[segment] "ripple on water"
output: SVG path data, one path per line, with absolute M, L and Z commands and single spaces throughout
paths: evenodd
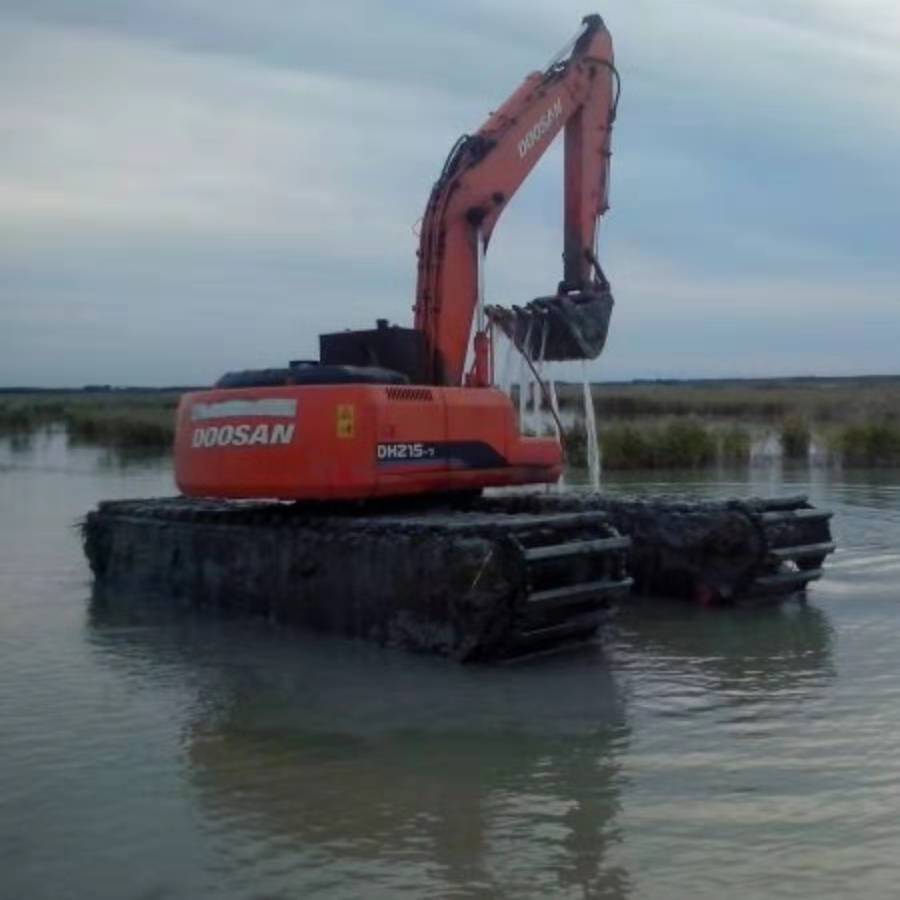
M 98 470 L 89 454 L 36 444 L 32 457 L 19 455 L 0 476 L 0 849 L 5 892 L 16 897 L 263 897 L 325 896 L 556 897 L 890 897 L 896 893 L 900 839 L 900 676 L 895 663 L 900 620 L 900 489 L 888 473 L 803 475 L 752 472 L 722 480 L 659 481 L 648 489 L 719 495 L 811 491 L 817 504 L 833 507 L 841 550 L 806 604 L 766 610 L 711 611 L 658 603 L 626 607 L 600 644 L 570 656 L 493 669 L 472 669 L 254 624 L 169 615 L 122 603 L 104 609 L 86 601 L 88 579 L 72 523 L 101 496 L 171 493 L 168 472 Z

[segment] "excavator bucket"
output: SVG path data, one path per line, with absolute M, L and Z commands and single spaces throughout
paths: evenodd
M 537 298 L 523 307 L 487 306 L 485 311 L 490 321 L 502 330 L 519 350 L 535 361 L 557 361 L 595 359 L 605 347 L 614 300 L 609 291 Z

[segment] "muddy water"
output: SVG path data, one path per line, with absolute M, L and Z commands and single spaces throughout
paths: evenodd
M 0 898 L 60 898 L 491 897 L 895 897 L 900 879 L 900 473 L 785 472 L 771 468 L 629 485 L 606 478 L 608 488 L 725 493 L 811 491 L 816 502 L 834 508 L 841 550 L 806 604 L 755 612 L 701 612 L 677 605 L 642 604 L 623 612 L 601 642 L 578 653 L 494 669 L 467 668 L 339 640 L 273 630 L 260 623 L 210 621 L 121 602 L 113 610 L 94 607 L 73 521 L 99 498 L 172 492 L 164 464 L 123 467 L 100 452 L 67 449 L 58 437 L 14 448 L 0 441 Z

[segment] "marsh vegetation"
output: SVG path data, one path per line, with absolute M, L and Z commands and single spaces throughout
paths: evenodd
M 900 465 L 900 376 L 835 379 L 780 379 L 749 381 L 648 382 L 594 384 L 593 397 L 604 469 L 701 468 L 719 464 L 743 464 L 768 455 L 861 467 Z M 71 443 L 97 445 L 127 452 L 168 453 L 173 441 L 179 390 L 92 389 L 76 391 L 0 391 L 0 433 L 20 439 L 46 428 L 64 428 Z M 571 464 L 582 465 L 587 445 L 581 384 L 557 384 L 557 391 Z
M 176 408 L 180 392 L 146 390 L 86 391 L 53 391 L 5 392 L 0 395 L 0 433 L 22 438 L 39 430 L 56 427 L 64 428 L 70 442 L 130 450 L 164 453 L 170 449 L 174 437 Z
M 834 379 L 784 379 L 737 381 L 657 382 L 594 384 L 593 395 L 604 469 L 701 468 L 716 464 L 739 464 L 773 456 L 791 460 L 865 467 L 900 465 L 900 376 Z M 586 444 L 580 385 L 561 384 L 556 387 L 561 411 L 565 417 L 570 461 L 578 466 L 583 460 Z

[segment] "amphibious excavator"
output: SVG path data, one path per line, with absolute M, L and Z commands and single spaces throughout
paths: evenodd
M 452 149 L 430 193 L 421 225 L 413 328 L 379 322 L 370 330 L 322 334 L 319 361 L 298 361 L 279 368 L 227 372 L 212 389 L 184 395 L 177 414 L 175 472 L 181 498 L 104 503 L 86 519 L 85 544 L 99 587 L 138 589 L 151 586 L 191 603 L 264 612 L 269 616 L 469 659 L 511 655 L 592 634 L 611 599 L 623 597 L 632 587 L 718 600 L 795 591 L 814 578 L 831 547 L 827 513 L 814 510 L 802 499 L 701 504 L 617 501 L 601 496 L 540 495 L 481 498 L 482 489 L 557 483 L 564 463 L 559 439 L 522 435 L 510 398 L 493 385 L 494 335 L 501 330 L 528 360 L 594 359 L 604 348 L 614 299 L 598 258 L 598 222 L 608 208 L 611 142 L 620 89 L 610 33 L 599 15 L 589 15 L 571 43 L 544 70 L 532 73 L 474 134 L 464 135 Z M 563 276 L 553 293 L 509 309 L 484 302 L 484 258 L 491 236 L 505 208 L 558 133 L 564 132 Z
M 559 441 L 522 436 L 509 396 L 492 385 L 492 325 L 495 320 L 527 351 L 524 335 L 543 345 L 545 360 L 595 357 L 603 347 L 612 305 L 610 290 L 595 256 L 598 220 L 607 207 L 611 134 L 617 106 L 618 82 L 610 36 L 599 16 L 588 16 L 571 48 L 546 70 L 529 76 L 476 133 L 462 137 L 451 151 L 429 197 L 421 225 L 414 328 L 395 327 L 382 320 L 375 329 L 321 335 L 319 362 L 300 362 L 283 369 L 229 373 L 214 390 L 186 395 L 179 408 L 175 458 L 177 486 L 187 496 L 313 500 L 353 499 L 475 490 L 491 486 L 556 482 L 563 466 Z M 558 132 L 565 129 L 565 187 L 563 277 L 554 295 L 513 310 L 485 307 L 483 286 L 485 251 L 500 216 Z

